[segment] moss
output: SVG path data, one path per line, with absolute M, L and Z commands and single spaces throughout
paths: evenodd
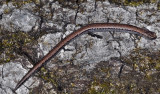
M 158 1 L 156 0 L 109 0 L 110 3 L 114 3 L 120 5 L 134 6 L 136 6 L 146 3 L 156 3 Z
M 145 72 L 148 68 L 148 70 L 154 68 L 160 68 L 158 66 L 160 62 L 160 60 L 158 59 L 157 59 L 160 53 L 158 51 L 155 55 L 157 56 L 153 56 L 149 53 L 152 53 L 146 50 L 147 49 L 142 50 L 138 48 L 136 49 L 133 51 L 132 51 L 130 56 L 128 60 L 133 60 L 131 61 L 127 61 L 125 62 L 130 62 L 135 65 L 137 65 L 139 70 L 145 70 Z M 156 63 L 157 62 L 159 63 Z
M 59 3 L 60 5 L 61 3 L 62 7 L 65 7 L 73 9 L 77 9 L 79 7 L 77 5 L 88 1 L 86 0 L 57 0 Z
M 17 50 L 18 51 L 21 47 L 25 47 L 25 46 L 29 45 L 30 42 L 32 42 L 33 38 L 26 33 L 22 32 L 18 32 L 10 33 L 6 31 L 5 33 L 1 32 L 0 35 L 1 37 L 2 35 L 2 38 L 0 42 L 0 48 L 1 56 L 0 54 L 1 58 L 0 63 L 1 64 L 11 61 L 9 60 L 12 60 L 16 58 L 15 54 Z
M 142 2 L 141 0 L 137 2 L 133 1 L 129 1 L 125 0 L 124 5 L 135 6 L 139 6 L 137 5 L 143 4 L 143 0 Z
M 158 10 L 160 10 L 160 0 L 157 5 Z
M 51 72 L 48 72 L 43 66 L 41 69 L 42 74 L 41 72 L 40 77 L 46 81 L 48 83 L 50 83 L 56 87 L 58 87 L 58 81 L 57 83 L 56 79 L 59 78 L 54 75 L 53 74 L 55 73 Z
M 4 9 L 4 14 L 6 14 L 10 13 L 10 9 L 6 8 L 8 9 Z
M 119 94 L 134 93 L 154 93 L 158 93 L 159 91 L 160 85 L 159 87 L 160 81 L 159 83 L 160 76 L 159 72 L 158 72 L 160 68 L 160 51 L 152 52 L 145 49 L 144 49 L 137 48 L 133 50 L 130 55 L 122 58 L 125 63 L 126 64 L 132 68 L 133 68 L 132 72 L 127 73 L 120 78 L 122 79 L 112 77 L 112 75 L 108 76 L 107 76 L 111 71 L 106 67 L 104 67 L 102 66 L 97 69 L 100 70 L 95 72 L 97 73 L 93 74 L 98 76 L 94 76 L 94 80 L 91 83 L 90 87 L 89 87 L 87 92 L 84 93 L 87 94 L 114 94 L 121 93 Z M 102 74 L 103 74 L 103 79 L 102 77 L 101 73 Z M 104 75 L 105 73 L 106 75 L 105 77 Z M 96 74 L 99 73 L 99 75 Z
M 23 1 L 12 0 L 13 5 L 17 7 L 18 8 L 19 8 L 24 5 L 30 3 L 34 2 L 32 1 L 34 0 L 24 0 L 26 1 L 22 0 Z
M 18 8 L 19 8 L 24 5 L 30 3 L 39 3 L 39 0 L 6 0 L 6 4 L 9 4 L 7 3 L 12 2 L 12 4 Z

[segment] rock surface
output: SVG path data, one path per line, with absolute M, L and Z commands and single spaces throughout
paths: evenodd
M 21 86 L 16 92 L 18 94 L 27 94 L 31 93 L 38 94 L 52 94 L 67 93 L 80 94 L 85 93 L 89 94 L 98 93 L 148 93 L 158 94 L 160 92 L 159 88 L 160 68 L 160 37 L 160 13 L 158 10 L 157 2 L 153 3 L 142 4 L 137 6 L 122 6 L 111 3 L 107 0 L 82 0 L 78 2 L 75 0 L 66 1 L 60 0 L 55 1 L 53 0 L 25 0 L 19 2 L 14 0 L 15 1 L 3 2 L 0 5 L 0 29 L 1 51 L 0 80 L 0 94 L 10 94 L 15 93 L 12 91 L 18 82 L 34 64 L 44 56 L 61 40 L 71 33 L 84 26 L 91 23 L 119 23 L 128 24 L 143 28 L 149 29 L 157 34 L 157 39 L 151 40 L 131 34 L 111 31 L 109 32 L 99 32 L 94 34 L 102 36 L 102 39 L 98 37 L 94 37 L 89 34 L 85 34 L 80 37 L 78 37 L 67 45 L 53 58 L 36 73 Z

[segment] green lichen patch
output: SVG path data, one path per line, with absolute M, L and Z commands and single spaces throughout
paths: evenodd
M 41 72 L 40 76 L 41 78 L 50 83 L 56 87 L 58 87 L 58 82 L 56 81 L 58 77 L 57 75 L 57 78 L 54 74 L 54 72 L 48 72 L 43 66 L 41 69 L 42 74 Z
M 120 5 L 125 5 L 132 6 L 136 6 L 147 3 L 156 3 L 158 1 L 156 0 L 109 0 L 110 3 L 114 3 Z
M 25 48 L 27 46 L 29 46 L 33 39 L 29 34 L 22 32 L 11 32 L 13 33 L 9 32 L 5 31 L 6 32 L 1 32 L 0 35 L 1 36 L 0 43 L 0 54 L 1 52 L 0 57 L 1 57 L 0 61 L 0 65 L 1 64 L 11 61 L 9 60 L 12 60 L 16 58 L 16 53 L 20 51 L 20 49 Z
M 157 5 L 158 10 L 160 10 L 160 0 Z
M 10 2 L 15 6 L 18 8 L 19 8 L 26 4 L 31 3 L 36 3 L 36 4 L 41 2 L 38 0 L 6 0 L 6 4 L 8 4 Z
M 144 49 L 142 50 L 138 48 L 133 51 L 131 53 L 128 59 L 128 57 L 124 58 L 124 59 L 127 63 L 128 61 L 128 64 L 132 65 L 132 67 L 136 70 L 142 71 L 145 72 L 148 70 L 153 70 L 151 69 L 158 70 L 159 70 L 160 58 L 159 60 L 160 55 L 160 51 L 155 52 L 153 53 L 150 51 L 146 50 L 148 49 Z
M 78 8 L 77 4 L 78 5 L 87 1 L 88 0 L 57 0 L 59 3 L 60 5 L 61 3 L 62 7 L 65 7 L 73 9 L 77 9 Z
M 160 88 L 159 84 L 160 84 L 159 78 L 160 80 L 160 69 L 159 71 L 160 65 L 160 51 L 153 52 L 146 49 L 138 49 L 138 48 L 131 52 L 131 53 L 129 56 L 123 57 L 123 60 L 127 67 L 130 67 L 130 71 L 126 71 L 124 68 L 123 70 L 120 78 L 111 76 L 107 76 L 109 73 L 108 68 L 103 66 L 100 67 L 99 70 L 94 73 L 94 76 L 97 75 L 92 82 L 91 85 L 86 93 L 87 94 L 110 94 L 110 93 L 114 94 L 118 94 L 118 93 L 122 94 L 126 94 L 131 93 L 131 94 L 140 93 L 144 94 L 148 93 L 151 94 L 155 93 L 160 93 L 159 88 Z M 104 65 L 104 62 L 103 64 L 100 65 Z M 106 68 L 106 71 L 102 71 L 105 70 Z M 107 63 L 106 61 L 105 63 Z

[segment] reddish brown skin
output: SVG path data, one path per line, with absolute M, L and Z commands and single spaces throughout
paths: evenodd
M 95 29 L 95 33 L 97 28 L 98 29 L 104 28 L 105 29 L 110 28 L 114 30 L 115 29 L 129 30 L 128 34 L 129 33 L 131 33 L 135 32 L 139 34 L 137 35 L 142 35 L 149 38 L 150 39 L 156 39 L 157 35 L 156 37 L 156 33 L 150 31 L 146 29 L 144 29 L 134 26 L 125 24 L 111 23 L 93 23 L 95 24 L 90 24 L 79 29 L 69 35 L 61 41 L 46 55 L 28 72 L 19 82 L 15 88 L 14 90 L 16 91 L 33 73 L 38 69 L 48 60 L 58 52 L 59 52 L 60 49 L 64 46 L 71 40 L 75 38 L 77 36 L 78 36 L 84 32 L 90 29 L 94 29 L 93 30 Z

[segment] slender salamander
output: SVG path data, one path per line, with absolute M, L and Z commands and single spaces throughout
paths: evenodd
M 147 29 L 140 28 L 135 26 L 125 24 L 111 23 L 93 23 L 95 24 L 90 24 L 81 28 L 70 34 L 62 40 L 46 55 L 38 62 L 37 63 L 23 78 L 19 81 L 14 90 L 16 91 L 33 73 L 42 66 L 45 62 L 49 60 L 57 54 L 55 53 L 58 53 L 62 48 L 63 47 L 69 42 L 76 37 L 77 37 L 85 33 L 90 32 L 102 32 L 111 31 L 122 32 L 126 32 L 139 35 L 145 37 L 147 37 L 149 39 L 156 39 L 156 33 L 152 32 Z

